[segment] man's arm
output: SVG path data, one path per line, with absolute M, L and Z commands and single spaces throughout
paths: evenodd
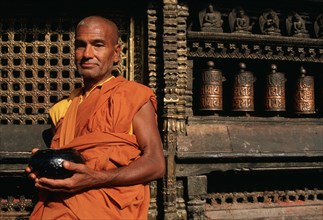
M 138 141 L 139 146 L 142 151 L 142 156 L 138 159 L 126 166 L 110 170 L 96 171 L 82 164 L 77 164 L 65 161 L 64 166 L 65 168 L 76 172 L 71 178 L 63 179 L 58 179 L 36 178 L 32 173 L 30 177 L 35 180 L 35 186 L 52 191 L 56 191 L 75 192 L 92 188 L 115 186 L 121 186 L 145 183 L 163 177 L 165 170 L 165 160 L 163 152 L 161 140 L 156 121 L 155 112 L 151 102 L 149 101 L 137 112 L 133 120 L 133 129 Z
M 127 166 L 112 170 L 113 173 L 109 173 L 109 180 L 106 184 L 111 186 L 128 185 L 149 182 L 149 181 L 163 177 L 165 170 L 165 160 L 163 152 L 161 140 L 156 121 L 155 111 L 150 101 L 149 101 L 137 112 L 133 120 L 133 126 L 134 134 L 136 135 L 139 146 L 143 153 L 141 157 Z

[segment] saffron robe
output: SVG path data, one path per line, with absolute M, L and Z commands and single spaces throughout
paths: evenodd
M 137 144 L 136 136 L 132 134 L 132 121 L 137 111 L 146 103 L 150 100 L 156 111 L 156 99 L 155 95 L 151 89 L 141 84 L 127 80 L 119 76 L 108 81 L 94 89 L 85 100 L 81 102 L 81 93 L 72 96 L 72 101 L 66 112 L 65 116 L 56 124 L 56 132 L 52 141 L 51 148 L 74 148 L 80 151 L 86 160 L 86 165 L 95 170 L 108 170 L 127 165 L 140 157 L 141 152 Z M 39 191 L 39 199 L 31 215 L 30 219 L 128 219 L 147 219 L 150 197 L 148 184 L 137 184 L 137 185 L 92 189 L 84 192 L 71 195 L 66 193 L 56 193 L 44 191 Z

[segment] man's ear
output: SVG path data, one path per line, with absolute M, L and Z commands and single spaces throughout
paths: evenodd
M 118 63 L 120 60 L 121 45 L 121 43 L 120 45 L 119 43 L 115 45 L 114 52 L 114 58 L 113 59 L 114 63 Z

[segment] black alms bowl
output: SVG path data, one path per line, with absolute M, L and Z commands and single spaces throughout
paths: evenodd
M 74 149 L 66 148 L 68 149 L 43 149 L 39 150 L 30 157 L 29 163 L 29 167 L 36 173 L 38 177 L 45 177 L 55 179 L 62 179 L 70 177 L 73 175 L 73 172 L 65 169 L 63 166 L 63 161 L 67 160 L 76 163 L 84 163 L 84 159 L 78 151 Z

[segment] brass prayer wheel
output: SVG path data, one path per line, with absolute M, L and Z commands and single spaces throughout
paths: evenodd
M 255 78 L 252 72 L 248 71 L 245 71 L 246 67 L 245 63 L 240 63 L 239 65 L 240 69 L 239 73 L 235 75 L 233 87 L 233 96 L 232 111 L 254 111 L 254 86 Z
M 201 78 L 200 97 L 199 103 L 200 101 L 200 110 L 223 110 L 222 90 L 223 92 L 222 83 L 225 79 L 222 74 L 223 73 L 219 70 L 214 68 L 214 62 L 212 61 L 208 61 L 207 64 L 208 68 L 206 70 L 202 71 Z
M 311 114 L 315 113 L 315 105 L 314 78 L 315 77 L 306 75 L 306 71 L 304 67 L 301 67 L 300 74 L 301 74 L 296 84 L 295 100 L 294 105 L 296 114 Z
M 285 83 L 286 81 L 284 73 L 278 72 L 277 71 L 277 66 L 274 64 L 271 65 L 271 70 L 267 76 L 266 79 L 266 84 L 265 105 L 265 111 L 284 111 L 286 110 L 285 89 Z

